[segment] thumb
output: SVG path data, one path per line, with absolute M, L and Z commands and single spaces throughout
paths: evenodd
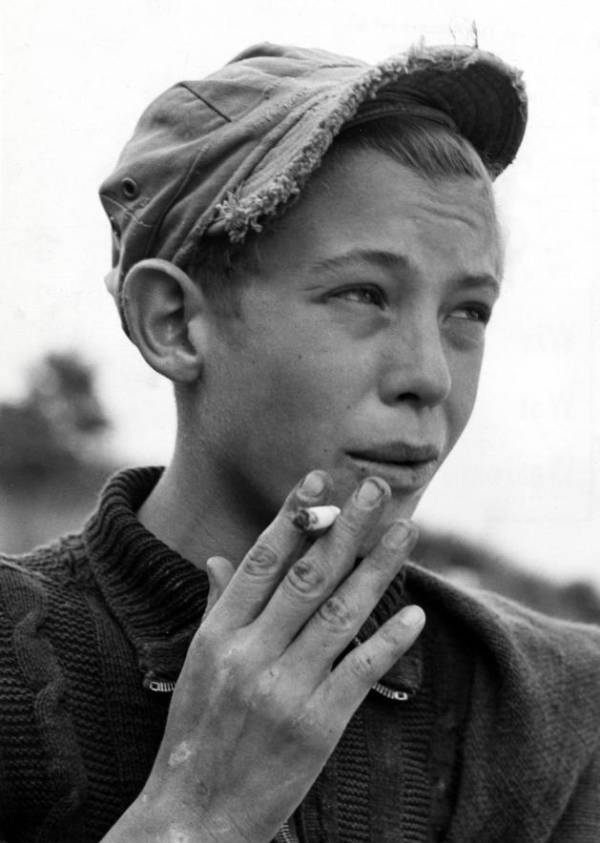
M 204 615 L 204 620 L 212 610 L 230 581 L 235 571 L 233 564 L 224 557 L 215 556 L 209 558 L 206 563 L 206 569 L 209 581 L 209 594 Z

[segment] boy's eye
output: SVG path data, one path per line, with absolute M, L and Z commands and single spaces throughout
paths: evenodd
M 333 297 L 360 304 L 373 305 L 381 308 L 385 303 L 385 297 L 383 292 L 380 288 L 371 286 L 361 286 L 359 285 L 334 292 Z
M 479 323 L 486 325 L 489 321 L 491 317 L 491 308 L 487 305 L 474 303 L 472 304 L 468 304 L 455 308 L 452 313 L 453 317 Z

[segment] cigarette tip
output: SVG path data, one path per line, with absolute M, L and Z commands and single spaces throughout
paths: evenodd
M 332 525 L 341 511 L 339 507 L 330 505 L 300 508 L 293 519 L 294 525 L 301 529 L 309 532 L 326 529 Z

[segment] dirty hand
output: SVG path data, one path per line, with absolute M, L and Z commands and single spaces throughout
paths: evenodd
M 323 472 L 313 472 L 289 495 L 277 517 L 261 535 L 235 571 L 228 561 L 217 557 L 208 562 L 213 590 L 207 614 L 192 642 L 174 693 L 163 740 L 145 790 L 130 810 L 129 822 L 136 817 L 137 835 L 106 837 L 105 841 L 132 840 L 222 841 L 228 843 L 268 843 L 302 800 L 332 752 L 355 710 L 371 688 L 409 648 L 423 627 L 424 615 L 417 607 L 406 607 L 382 626 L 369 640 L 351 650 L 332 670 L 333 664 L 350 644 L 411 551 L 417 533 L 407 521 L 394 522 L 368 556 L 355 565 L 361 541 L 380 516 L 391 492 L 383 480 L 366 479 L 349 499 L 332 527 L 312 543 L 292 521 L 299 507 L 322 504 L 328 497 L 330 480 Z M 141 836 L 140 820 L 144 816 L 148 835 Z M 122 820 L 131 831 L 126 814 Z

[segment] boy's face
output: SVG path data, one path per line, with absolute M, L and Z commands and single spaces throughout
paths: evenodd
M 393 494 L 382 524 L 412 513 L 426 486 L 459 437 L 469 419 L 475 398 L 484 346 L 485 324 L 497 295 L 501 261 L 499 240 L 487 186 L 467 177 L 432 184 L 378 151 L 345 151 L 338 162 L 327 161 L 275 232 L 266 234 L 260 244 L 261 272 L 242 293 L 242 321 L 222 330 L 215 319 L 199 399 L 197 421 L 202 460 L 223 495 L 260 522 L 272 516 L 293 484 L 314 467 L 328 470 L 335 480 L 335 503 L 343 501 L 362 477 L 374 473 L 389 482 Z

